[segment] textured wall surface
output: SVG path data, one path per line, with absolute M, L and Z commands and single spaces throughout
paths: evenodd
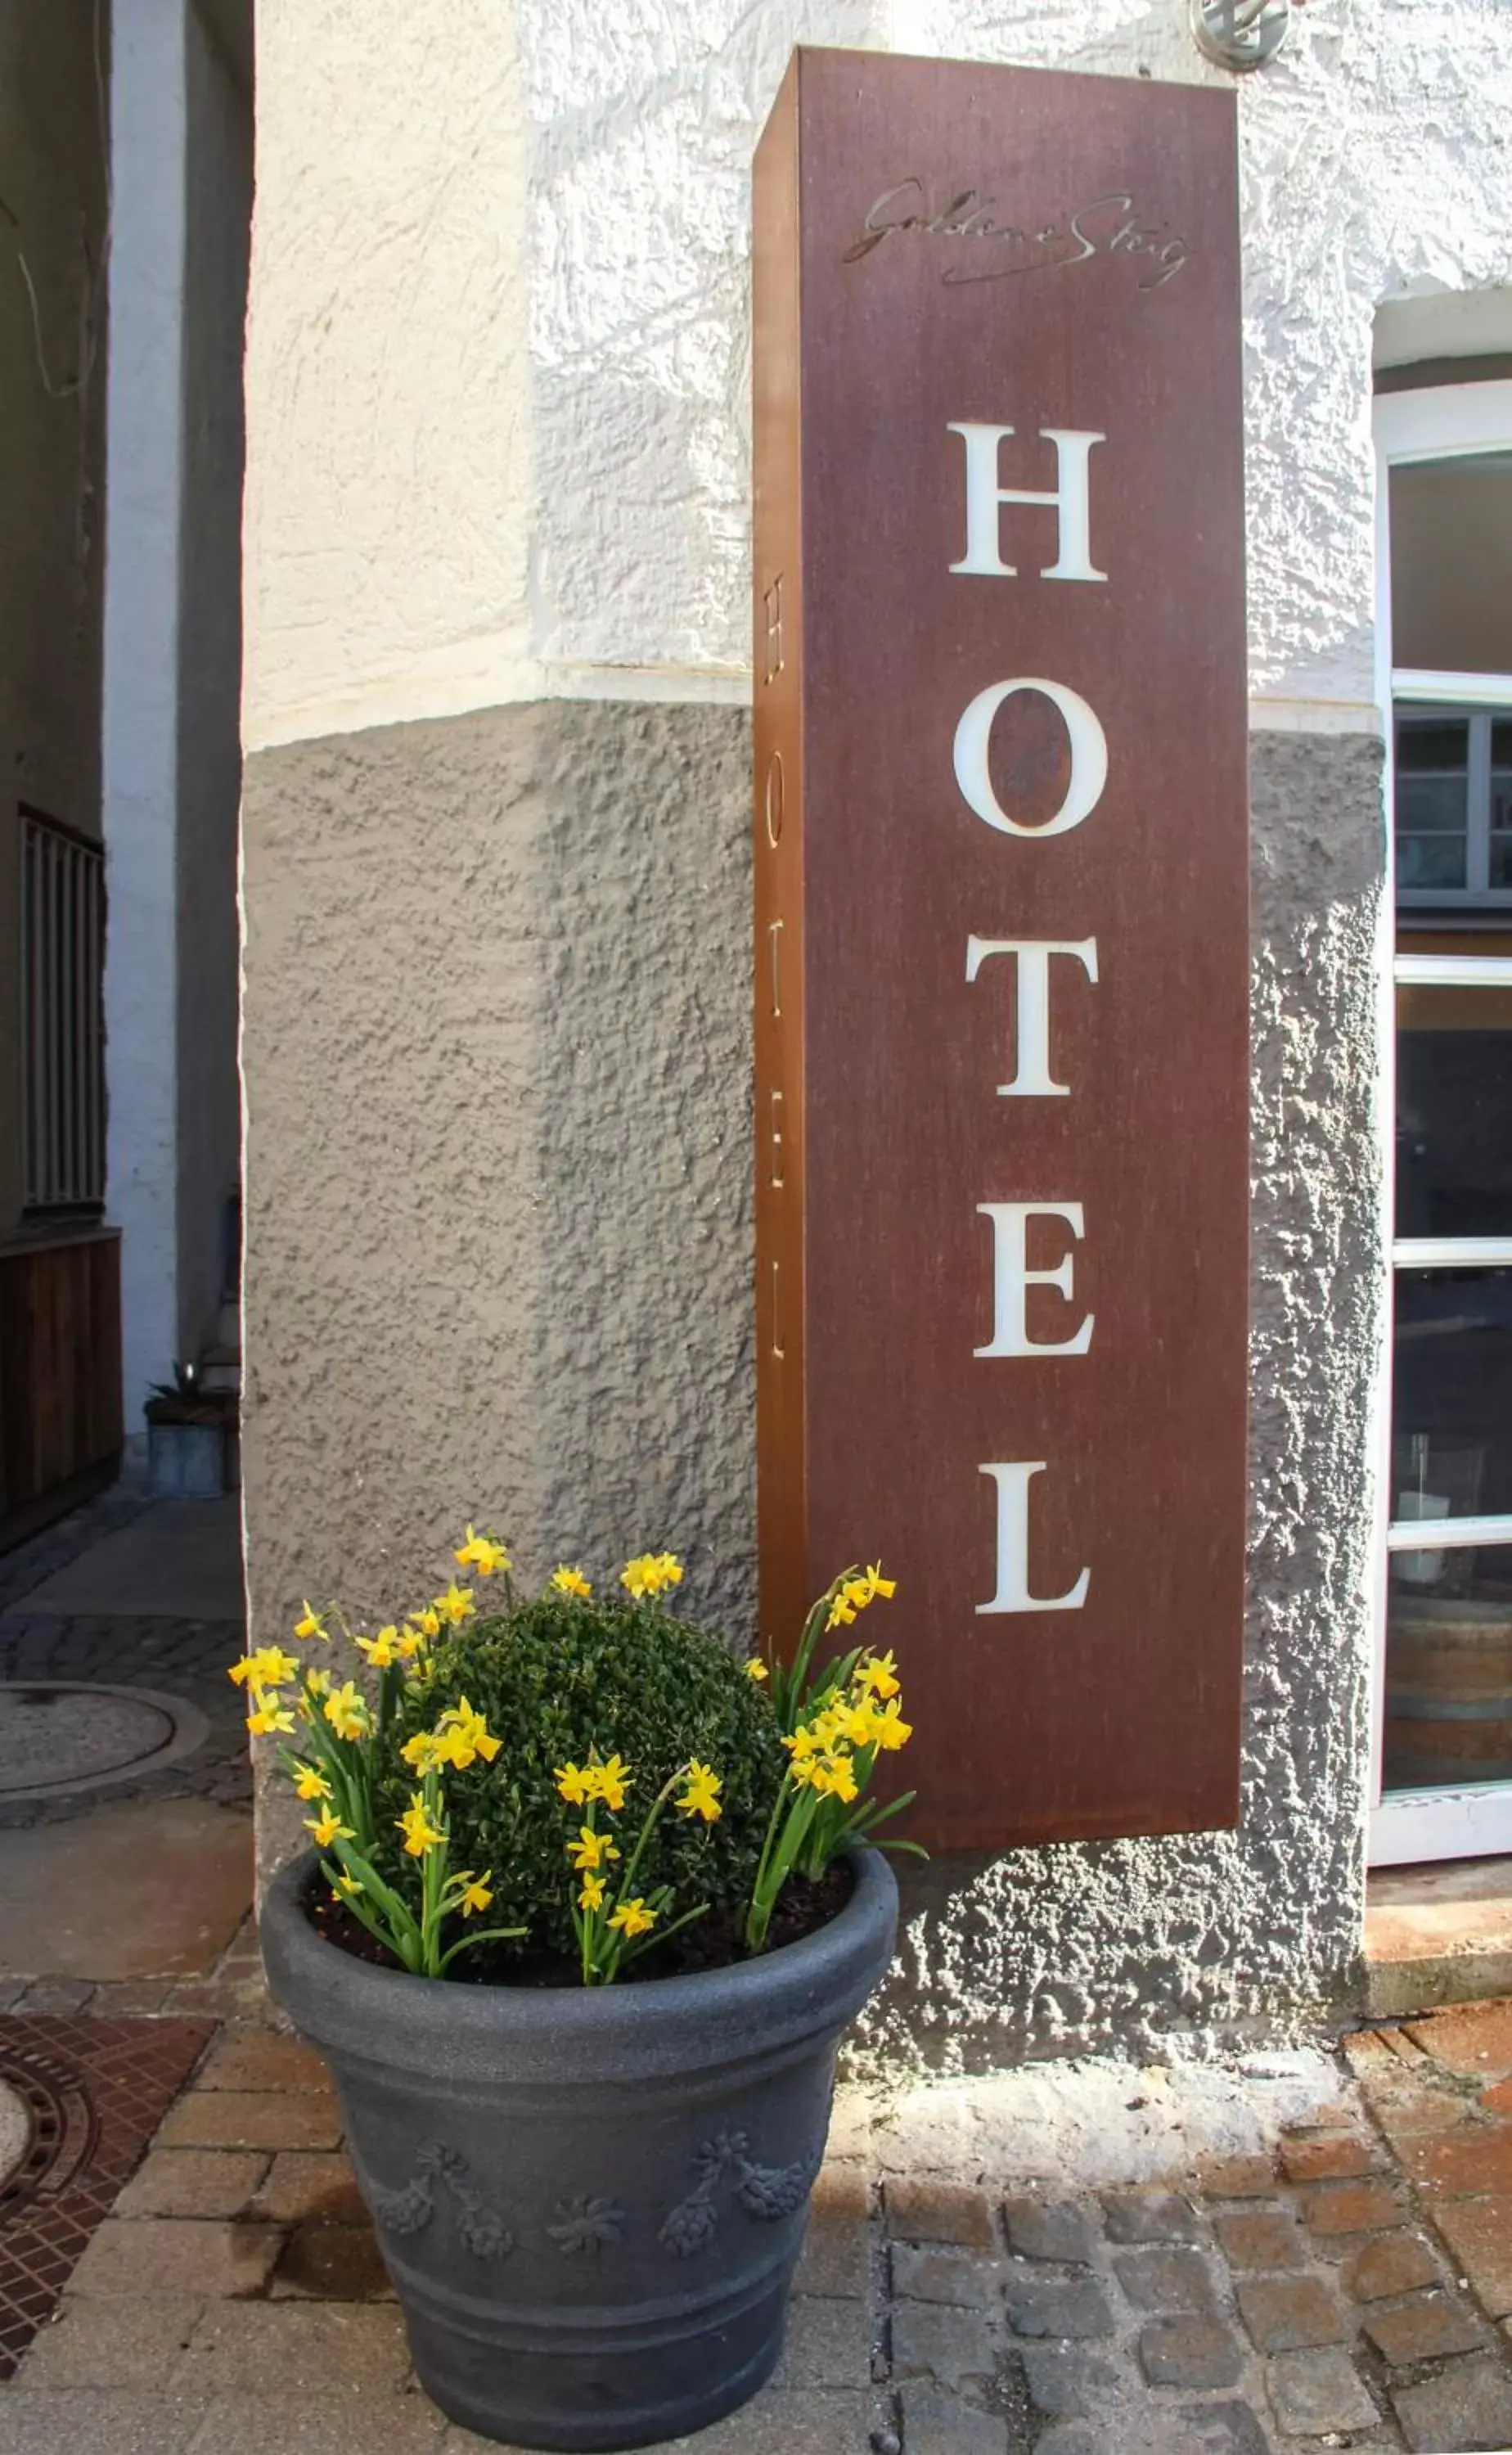
M 250 457 L 247 512 L 247 746 L 402 714 L 490 703 L 494 664 L 528 651 L 530 484 L 526 416 L 526 124 L 510 0 L 258 0 L 256 18 L 258 145 L 247 395 L 256 447 Z M 585 50 L 598 52 L 604 10 L 579 17 Z M 384 703 L 394 677 L 410 681 L 404 708 Z
M 266 1642 L 302 1595 L 338 1593 L 364 1612 L 427 1596 L 467 1516 L 509 1532 L 526 1577 L 542 1581 L 561 1557 L 615 1568 L 634 1551 L 674 1543 L 690 1566 L 683 1609 L 736 1626 L 754 1609 L 749 1062 L 748 722 L 738 711 L 549 703 L 293 746 L 251 760 L 245 789 L 248 1252 L 244 1470 L 254 1627 Z
M 382 9 L 383 40 L 349 0 L 261 0 L 259 275 L 251 380 L 263 432 L 249 537 L 256 615 L 248 712 L 250 743 L 563 690 L 623 691 L 654 669 L 665 687 L 744 690 L 748 670 L 748 161 L 793 41 L 866 46 L 1231 85 L 1191 45 L 1186 0 L 450 0 L 413 10 Z M 1498 0 L 1310 0 L 1279 61 L 1238 84 L 1243 183 L 1253 690 L 1343 704 L 1336 722 L 1368 724 L 1373 612 L 1369 394 L 1372 312 L 1390 296 L 1512 282 L 1506 192 L 1512 55 Z

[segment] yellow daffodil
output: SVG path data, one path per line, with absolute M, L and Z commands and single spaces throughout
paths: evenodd
M 858 1794 L 851 1758 L 842 1752 L 835 1752 L 814 1760 L 816 1768 L 812 1785 L 822 1794 L 836 1796 L 845 1804 L 854 1801 Z
M 337 1877 L 333 1897 L 344 1897 L 349 1898 L 362 1891 L 358 1880 L 350 1875 L 343 1873 Z
M 302 1801 L 329 1800 L 332 1796 L 331 1785 L 312 1764 L 304 1763 L 295 1777 L 296 1796 Z
M 852 1624 L 857 1616 L 857 1611 L 846 1591 L 842 1590 L 833 1597 L 826 1622 L 826 1632 L 832 1632 L 840 1627 Z
M 875 1742 L 880 1750 L 892 1752 L 904 1746 L 913 1734 L 913 1726 L 901 1718 L 900 1699 L 895 1698 L 886 1704 L 875 1717 Z
M 266 1647 L 254 1650 L 230 1668 L 229 1675 L 237 1686 L 249 1683 L 255 1689 L 278 1689 L 296 1678 L 299 1667 L 295 1659 L 280 1647 Z
M 824 1758 L 816 1752 L 794 1755 L 789 1766 L 789 1776 L 796 1786 L 818 1790 L 828 1787 L 824 1776 Z
M 431 1822 L 422 1795 L 418 1792 L 412 1794 L 412 1805 L 396 1822 L 396 1826 L 405 1836 L 405 1851 L 412 1856 L 422 1858 L 429 1850 L 443 1843 L 447 1837 L 444 1832 Z
M 591 1913 L 596 1912 L 602 1905 L 605 1894 L 605 1878 L 601 1876 L 590 1873 L 585 1875 L 582 1887 L 578 1897 L 578 1908 Z
M 436 1727 L 436 1736 L 445 1741 L 448 1760 L 459 1770 L 465 1770 L 478 1755 L 491 1763 L 498 1753 L 502 1742 L 487 1731 L 486 1717 L 474 1710 L 463 1695 L 455 1706 L 445 1710 L 439 1717 Z
M 897 1590 L 897 1580 L 882 1576 L 879 1562 L 869 1566 L 863 1573 L 869 1600 L 878 1597 L 891 1600 Z
M 353 1829 L 343 1824 L 332 1809 L 326 1808 L 318 1817 L 304 1819 L 306 1828 L 311 1832 L 317 1846 L 323 1849 L 328 1848 L 338 1838 L 354 1838 Z
M 435 1599 L 432 1610 L 454 1628 L 474 1614 L 475 1606 L 471 1589 L 459 1588 L 454 1578 L 445 1593 Z
M 577 1568 L 561 1565 L 554 1571 L 550 1580 L 551 1587 L 563 1593 L 585 1599 L 592 1595 L 592 1584 Z
M 294 1728 L 292 1713 L 285 1708 L 276 1693 L 264 1694 L 256 1693 L 253 1710 L 247 1715 L 247 1729 L 254 1735 L 292 1734 Z
M 652 1554 L 648 1552 L 632 1559 L 621 1572 L 620 1581 L 636 1599 L 655 1596 L 669 1587 L 680 1583 L 684 1573 L 681 1562 L 670 1552 Z
M 806 1760 L 817 1752 L 819 1742 L 815 1733 L 808 1726 L 800 1726 L 796 1731 L 783 1736 L 781 1744 L 790 1751 L 796 1764 Z
M 439 1611 L 435 1605 L 429 1605 L 423 1609 L 410 1613 L 407 1616 L 421 1636 L 433 1640 L 440 1633 L 441 1622 Z
M 604 1762 L 588 1768 L 592 1787 L 590 1796 L 598 1798 L 613 1814 L 622 1810 L 633 1769 L 615 1754 Z
M 399 1633 L 396 1625 L 391 1624 L 380 1629 L 375 1636 L 371 1638 L 356 1636 L 355 1643 L 373 1669 L 382 1670 L 391 1667 L 400 1657 Z
M 318 1639 L 329 1643 L 328 1633 L 322 1623 L 322 1616 L 315 1613 L 309 1601 L 305 1599 L 302 1609 L 302 1616 L 294 1625 L 292 1633 L 297 1640 Z
M 559 1795 L 566 1803 L 577 1806 L 584 1805 L 596 1795 L 591 1771 L 570 1763 L 554 1770 Z
M 454 1555 L 459 1567 L 474 1569 L 484 1578 L 512 1566 L 506 1547 L 490 1538 L 476 1534 L 473 1526 L 469 1524 L 464 1544 L 456 1549 Z
M 354 1740 L 366 1735 L 371 1725 L 367 1705 L 353 1681 L 349 1680 L 326 1695 L 323 1710 L 326 1718 L 340 1738 Z
M 403 1759 L 414 1771 L 422 1775 L 437 1768 L 449 1759 L 449 1752 L 444 1740 L 432 1732 L 420 1732 L 403 1744 L 400 1753 Z
M 765 1683 L 770 1677 L 769 1667 L 760 1656 L 752 1656 L 745 1664 L 747 1675 L 757 1684 Z
M 699 1816 L 708 1823 L 717 1820 L 722 1812 L 718 1797 L 722 1780 L 708 1766 L 694 1759 L 688 1770 L 688 1786 L 676 1803 L 678 1811 L 691 1816 Z
M 330 1694 L 333 1683 L 331 1673 L 321 1668 L 306 1669 L 303 1684 L 308 1694 L 323 1698 Z
M 595 1871 L 605 1864 L 618 1859 L 621 1854 L 610 1835 L 597 1833 L 586 1824 L 580 1828 L 578 1840 L 566 1844 L 575 1872 Z
M 469 1873 L 460 1878 L 463 1887 L 455 1904 L 464 1917 L 486 1911 L 494 1897 L 490 1886 L 491 1869 L 480 1877 L 475 1877 Z
M 427 1641 L 422 1631 L 406 1625 L 399 1630 L 395 1642 L 395 1652 L 401 1662 L 408 1664 L 413 1662 L 423 1650 Z
M 620 1930 L 630 1938 L 649 1931 L 655 1922 L 656 1913 L 648 1909 L 642 1897 L 637 1897 L 627 1902 L 621 1902 L 611 1915 L 609 1924 L 611 1928 Z
M 879 1743 L 878 1734 L 880 1717 L 870 1695 L 864 1694 L 858 1703 L 842 1709 L 843 1737 L 849 1745 L 860 1750 Z
M 896 1675 L 897 1665 L 893 1654 L 891 1651 L 880 1656 L 869 1655 L 858 1664 L 855 1676 L 856 1684 L 868 1694 L 883 1700 L 898 1694 L 899 1683 Z

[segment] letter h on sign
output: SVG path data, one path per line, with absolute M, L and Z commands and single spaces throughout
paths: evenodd
M 908 1828 L 937 1846 L 1190 1830 L 1236 1816 L 1245 1480 L 1247 947 L 1244 659 L 1237 215 L 1233 98 L 1200 90 L 849 53 L 796 53 L 756 155 L 755 244 L 757 1432 L 761 1633 L 780 1649 L 795 1640 L 807 1600 L 847 1561 L 882 1555 L 900 1581 L 887 1634 L 924 1692 L 909 1770 L 920 1793 Z M 1077 233 L 1112 183 L 1170 276 L 1150 287 L 1129 249 L 1025 243 L 1022 232 Z M 903 189 L 918 202 L 878 246 L 857 243 Z

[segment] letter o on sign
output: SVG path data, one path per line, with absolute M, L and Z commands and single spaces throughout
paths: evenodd
M 995 829 L 1011 835 L 1041 839 L 1064 833 L 1081 822 L 1095 808 L 1105 786 L 1107 772 L 1107 742 L 1100 722 L 1088 703 L 1066 686 L 1039 678 L 1016 678 L 989 686 L 970 702 L 958 723 L 954 746 L 954 767 L 958 787 L 973 812 Z M 998 709 L 1014 694 L 1032 691 L 1041 694 L 1057 708 L 1066 726 L 1071 753 L 1071 777 L 1063 801 L 1053 817 L 1039 825 L 1019 822 L 1003 810 L 993 789 L 989 767 L 990 730 Z
M 764 814 L 767 838 L 771 849 L 776 849 L 781 835 L 785 801 L 784 774 L 779 751 L 774 747 L 766 772 L 764 789 Z

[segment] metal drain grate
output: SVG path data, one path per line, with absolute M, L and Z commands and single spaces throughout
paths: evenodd
M 153 2133 L 213 2034 L 213 2023 L 185 2020 L 71 2020 L 20 2015 L 0 2019 L 0 2078 L 25 2101 L 33 2134 L 20 2163 L 0 2191 L 0 2380 L 10 2376 L 33 2335 L 50 2313 L 91 2236 L 137 2165 Z

